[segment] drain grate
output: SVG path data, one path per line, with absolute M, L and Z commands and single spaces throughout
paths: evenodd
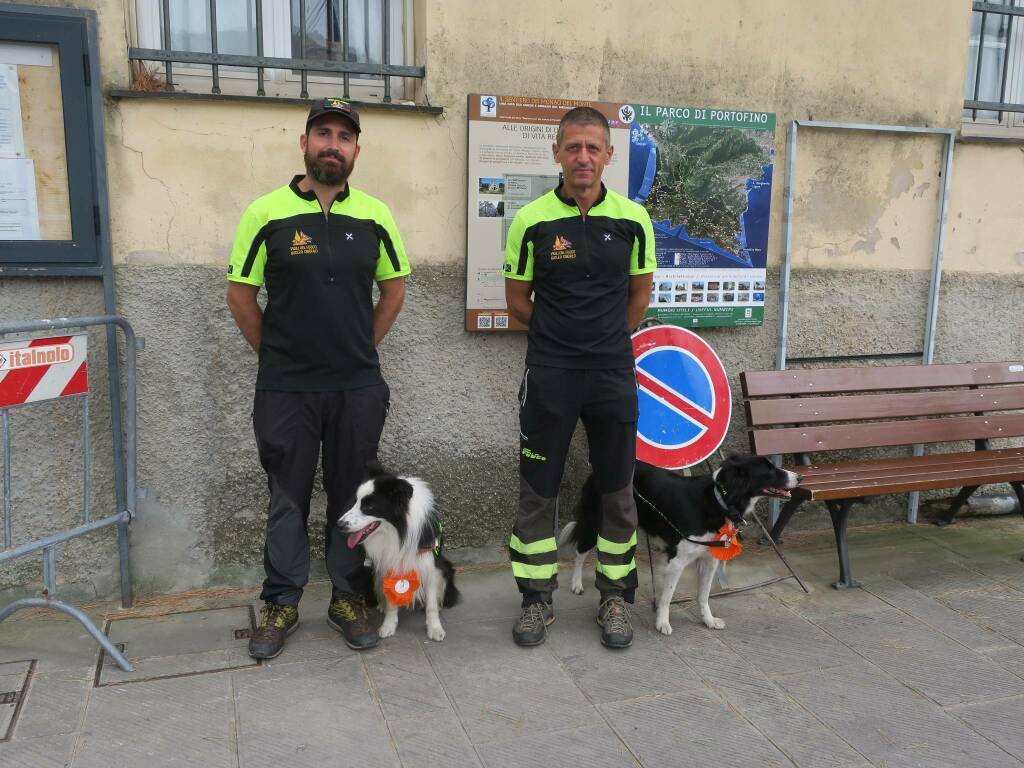
M 248 656 L 247 641 L 251 635 L 256 619 L 252 605 L 243 605 L 168 613 L 154 616 L 114 618 L 107 621 L 104 629 L 113 644 L 127 656 L 135 668 L 133 673 L 124 672 L 102 651 L 97 661 L 94 686 L 99 687 L 182 677 L 255 667 L 260 664 Z
M 22 661 L 6 662 L 0 664 L 0 677 L 3 677 L 3 684 L 5 688 L 15 686 L 13 690 L 0 691 L 0 743 L 9 741 L 12 737 L 17 720 L 23 708 L 29 685 L 30 680 L 34 674 L 37 662 L 35 659 Z

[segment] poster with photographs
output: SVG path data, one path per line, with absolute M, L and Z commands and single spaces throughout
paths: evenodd
M 524 330 L 506 312 L 502 271 L 506 233 L 516 210 L 558 185 L 560 171 L 550 151 L 561 115 L 576 105 L 592 106 L 608 118 L 615 152 L 602 177 L 607 186 L 646 207 L 654 225 L 657 265 L 648 316 L 684 327 L 730 327 L 763 324 L 768 234 L 775 146 L 775 117 L 773 113 L 704 108 L 471 94 L 468 107 L 468 178 L 466 329 L 476 331 Z

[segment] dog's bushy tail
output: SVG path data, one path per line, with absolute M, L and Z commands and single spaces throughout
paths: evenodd
M 558 537 L 557 544 L 561 546 L 572 544 L 578 553 L 587 552 L 596 546 L 597 534 L 600 518 L 600 497 L 596 489 L 592 474 L 583 485 L 579 498 L 573 508 L 573 519 L 564 526 Z
M 461 599 L 461 594 L 454 584 L 455 574 L 455 569 L 451 562 L 442 556 L 438 565 L 442 569 L 446 582 L 444 594 L 442 600 L 442 606 L 446 608 L 452 607 L 459 603 Z
M 575 543 L 577 539 L 577 525 L 576 521 L 571 521 L 565 525 L 558 537 L 557 542 L 558 546 L 564 546 L 570 543 Z

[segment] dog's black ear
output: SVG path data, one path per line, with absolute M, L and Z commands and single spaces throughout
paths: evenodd
M 724 486 L 732 496 L 737 497 L 746 494 L 750 491 L 752 480 L 747 463 L 743 461 L 743 456 L 736 454 L 732 454 L 721 464 L 717 477 L 717 481 L 720 486 Z
M 730 463 L 742 463 L 751 459 L 754 458 L 751 454 L 744 454 L 732 452 L 727 457 L 726 461 Z
M 374 479 L 389 474 L 385 468 L 375 459 L 374 459 L 367 462 L 365 466 L 366 475 L 368 479 Z
M 719 468 L 721 472 L 725 472 L 731 475 L 743 476 L 745 477 L 747 473 L 743 455 L 735 453 L 731 453 L 721 464 Z

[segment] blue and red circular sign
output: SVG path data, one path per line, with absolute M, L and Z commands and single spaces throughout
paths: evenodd
M 639 330 L 632 338 L 638 388 L 639 416 L 637 428 L 637 459 L 667 469 L 682 469 L 699 463 L 713 454 L 723 441 L 731 419 L 732 398 L 725 369 L 711 346 L 693 332 L 674 326 L 662 325 Z

